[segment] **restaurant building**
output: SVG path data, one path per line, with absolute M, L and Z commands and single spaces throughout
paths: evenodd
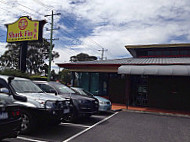
M 141 45 L 125 46 L 132 56 L 131 58 L 127 58 L 111 60 L 106 60 L 86 61 L 82 62 L 62 63 L 58 64 L 58 66 L 68 69 L 72 72 L 72 85 L 75 86 L 81 87 L 91 92 L 91 93 L 109 98 L 113 103 L 118 103 L 133 106 L 152 107 L 157 108 L 179 110 L 190 110 L 190 66 L 190 44 L 157 44 L 153 45 Z

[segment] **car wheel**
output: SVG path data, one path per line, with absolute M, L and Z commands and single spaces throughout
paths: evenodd
M 22 120 L 21 127 L 21 132 L 22 134 L 26 134 L 30 132 L 34 129 L 35 125 L 36 125 L 34 117 L 33 118 L 32 114 L 25 110 L 21 110 L 21 116 Z
M 91 117 L 91 114 L 85 114 L 85 118 L 87 118 Z
M 76 111 L 74 111 L 70 113 L 65 115 L 63 119 L 65 122 L 74 122 L 77 118 L 78 117 Z
M 48 123 L 51 125 L 55 126 L 60 124 L 61 122 L 61 120 L 52 120 Z

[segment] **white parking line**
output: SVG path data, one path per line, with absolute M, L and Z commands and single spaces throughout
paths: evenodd
M 90 126 L 80 124 L 68 123 L 61 123 L 61 125 L 68 125 L 75 126 L 88 128 L 92 126 Z
M 118 113 L 117 111 L 116 113 L 115 113 L 108 117 L 103 119 L 103 120 L 100 121 L 91 126 L 84 130 L 80 132 L 65 140 L 62 142 L 67 142 L 81 135 L 94 127 L 100 124 L 109 119 Z
M 17 138 L 23 140 L 31 141 L 36 142 L 49 142 L 47 141 L 38 140 L 27 138 L 18 136 Z

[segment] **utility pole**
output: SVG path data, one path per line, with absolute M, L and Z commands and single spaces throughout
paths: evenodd
M 51 29 L 50 30 L 46 29 L 48 30 L 46 31 L 50 31 L 50 44 L 49 55 L 49 59 L 48 74 L 48 80 L 47 81 L 49 82 L 51 78 L 51 67 L 52 55 L 53 41 L 54 40 L 59 40 L 57 39 L 53 39 L 53 32 L 54 30 L 58 30 L 60 28 L 55 29 L 53 28 L 54 24 L 53 26 L 53 19 L 54 21 L 53 16 L 56 15 L 61 15 L 61 13 L 58 13 L 54 14 L 52 9 L 52 14 L 50 15 L 45 15 L 45 17 L 51 16 Z
M 97 50 L 103 52 L 101 53 L 101 57 L 100 60 L 103 60 L 104 58 L 104 52 L 109 50 L 107 49 L 102 48 L 101 50 Z

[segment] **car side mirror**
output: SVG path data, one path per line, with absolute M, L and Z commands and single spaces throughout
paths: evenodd
M 27 102 L 27 97 L 18 95 L 13 95 L 13 98 L 16 100 L 23 102 Z
M 23 102 L 27 102 L 27 98 L 25 96 L 21 96 L 13 94 L 13 98 L 16 100 L 22 101 Z M 10 95 L 11 95 L 11 94 L 9 90 L 10 89 L 4 88 L 0 88 L 0 93 L 4 93 Z
M 10 94 L 10 91 L 6 88 L 0 88 L 0 93 Z

